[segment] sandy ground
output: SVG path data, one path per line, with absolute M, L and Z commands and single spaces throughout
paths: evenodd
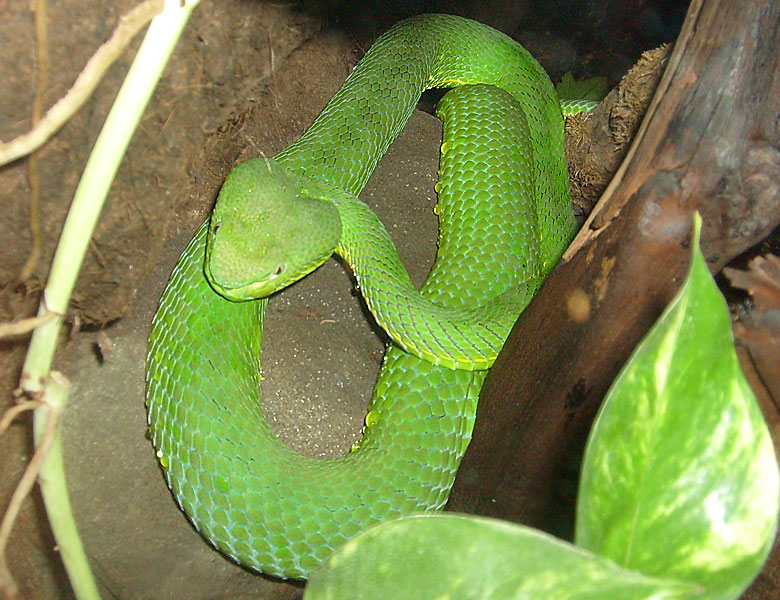
M 73 381 L 72 404 L 64 422 L 63 437 L 72 501 L 88 553 L 105 598 L 137 599 L 294 598 L 302 594 L 302 586 L 261 577 L 237 566 L 207 545 L 179 510 L 164 481 L 146 433 L 143 384 L 146 343 L 151 317 L 170 270 L 198 223 L 182 223 L 178 234 L 169 239 L 164 256 L 146 281 L 128 315 L 111 328 L 100 333 L 79 336 L 61 356 L 73 357 L 60 367 Z M 343 455 L 358 437 L 384 344 L 367 317 L 347 271 L 333 258 L 315 273 L 273 299 L 269 309 L 265 339 L 263 395 L 268 418 L 284 440 L 301 453 L 321 458 Z M 435 249 L 436 225 L 433 209 L 440 131 L 439 121 L 424 113 L 417 113 L 381 164 L 363 195 L 387 225 L 416 283 L 421 283 L 430 267 Z

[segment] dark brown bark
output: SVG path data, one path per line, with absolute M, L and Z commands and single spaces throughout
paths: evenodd
M 624 362 L 679 288 L 689 265 L 692 215 L 697 210 L 703 217 L 702 250 L 713 272 L 769 234 L 780 222 L 780 123 L 777 100 L 780 96 L 780 4 L 771 0 L 694 0 L 661 82 L 628 157 L 560 265 L 518 321 L 482 390 L 473 440 L 462 463 L 448 508 L 517 521 L 558 533 L 564 532 L 571 520 L 572 504 L 560 501 L 559 476 L 570 467 L 571 457 L 579 454 L 601 400 Z

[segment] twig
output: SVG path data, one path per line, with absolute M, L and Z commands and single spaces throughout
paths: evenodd
M 39 148 L 58 130 L 68 121 L 90 96 L 108 69 L 122 53 L 133 38 L 152 18 L 163 10 L 164 0 L 146 0 L 121 17 L 112 37 L 101 46 L 89 60 L 68 92 L 61 99 L 57 101 L 31 130 L 8 142 L 0 143 L 0 165 L 6 164 L 30 153 Z
M 39 400 L 24 400 L 7 409 L 0 419 L 0 435 L 3 435 L 18 415 L 25 411 L 38 409 L 42 402 Z
M 31 118 L 31 124 L 34 128 L 40 121 L 43 110 L 43 100 L 48 82 L 49 70 L 48 36 L 47 25 L 47 0 L 37 0 L 35 7 L 36 54 L 37 60 L 36 77 L 37 81 L 35 97 L 33 102 Z M 32 240 L 32 248 L 18 277 L 19 281 L 24 282 L 31 276 L 40 259 L 42 245 L 41 241 L 39 212 L 40 196 L 40 179 L 38 169 L 38 154 L 33 151 L 28 162 L 28 177 L 30 188 L 30 229 Z
M 45 406 L 51 399 L 48 388 L 41 401 L 30 401 L 38 404 L 37 411 L 45 407 L 49 414 L 41 428 L 41 433 L 36 450 L 14 491 L 0 525 L 0 590 L 4 591 L 9 598 L 14 598 L 18 596 L 18 587 L 8 568 L 5 549 L 14 523 L 21 508 L 23 502 L 29 493 L 47 455 L 54 444 L 61 412 L 61 406 Z M 59 401 L 55 398 L 54 405 Z
M 29 332 L 58 316 L 54 311 L 47 311 L 42 315 L 25 319 L 19 321 L 7 323 L 0 323 L 0 339 L 24 334 Z

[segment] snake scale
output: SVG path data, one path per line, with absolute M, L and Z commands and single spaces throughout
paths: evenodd
M 516 42 L 483 24 L 450 15 L 423 15 L 401 22 L 378 39 L 305 134 L 273 159 L 255 158 L 235 166 L 222 187 L 212 217 L 197 232 L 176 265 L 153 321 L 147 360 L 147 402 L 150 433 L 168 484 L 182 509 L 207 541 L 241 564 L 274 576 L 304 578 L 337 548 L 366 527 L 393 516 L 443 507 L 470 438 L 479 391 L 489 368 L 517 316 L 559 258 L 574 231 L 563 148 L 563 115 L 551 81 L 535 60 Z M 349 262 L 369 308 L 396 343 L 389 345 L 373 394 L 363 437 L 354 451 L 336 460 L 319 460 L 298 455 L 280 442 L 263 417 L 260 398 L 262 327 L 267 294 L 320 265 L 335 250 Z M 419 293 L 411 285 L 384 228 L 356 196 L 413 111 L 422 91 L 434 87 L 451 87 L 436 109 L 444 124 L 437 211 L 440 222 L 439 248 L 433 270 Z

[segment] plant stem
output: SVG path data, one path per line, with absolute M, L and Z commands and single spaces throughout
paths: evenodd
M 123 156 L 142 114 L 192 10 L 200 0 L 187 0 L 182 8 L 179 0 L 166 0 L 164 11 L 153 19 L 94 146 L 78 186 L 59 241 L 39 310 L 40 317 L 49 309 L 59 316 L 40 326 L 33 335 L 23 368 L 21 386 L 24 391 L 34 393 L 42 389 L 51 366 L 59 332 L 81 264 L 109 189 Z
M 39 481 L 48 519 L 75 595 L 80 600 L 99 600 L 100 596 L 87 559 L 72 513 L 65 476 L 60 431 L 58 427 L 62 412 L 66 403 L 69 383 L 60 373 L 52 372 L 44 394 L 45 402 L 34 412 L 34 437 L 36 448 L 45 444 L 50 446 L 40 470 Z
M 63 465 L 59 432 L 52 429 L 56 424 L 52 419 L 65 403 L 66 388 L 50 370 L 64 316 L 90 240 L 112 182 L 127 147 L 185 25 L 198 0 L 165 0 L 164 10 L 153 19 L 94 146 L 74 196 L 54 257 L 48 281 L 41 300 L 38 316 L 53 312 L 57 316 L 38 327 L 33 334 L 23 368 L 20 387 L 29 396 L 35 398 L 43 394 L 44 406 L 36 410 L 34 422 L 36 444 L 47 439 L 43 434 L 47 421 L 54 437 L 53 447 L 41 471 L 41 485 L 48 516 L 76 597 L 80 600 L 93 600 L 99 596 L 70 508 Z M 55 409 L 53 402 L 59 402 L 60 408 Z

